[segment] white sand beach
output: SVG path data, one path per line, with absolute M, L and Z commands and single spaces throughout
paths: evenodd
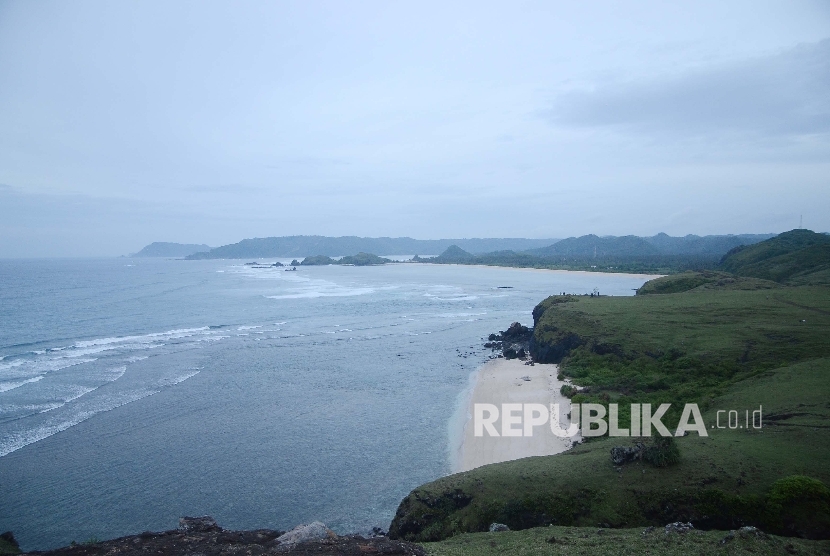
M 484 403 L 493 404 L 500 408 L 503 403 L 538 403 L 546 405 L 558 403 L 560 407 L 560 425 L 566 429 L 571 421 L 566 417 L 570 410 L 570 400 L 560 393 L 561 386 L 567 383 L 557 379 L 558 365 L 550 364 L 526 365 L 524 361 L 516 359 L 508 360 L 500 358 L 487 362 L 479 369 L 463 417 L 464 423 L 454 463 L 454 472 L 467 471 L 484 465 L 534 456 L 551 455 L 566 451 L 579 436 L 572 438 L 559 438 L 551 432 L 549 424 L 535 427 L 533 437 L 492 437 L 486 434 L 476 438 L 473 423 L 474 405 Z M 495 427 L 500 430 L 501 418 Z

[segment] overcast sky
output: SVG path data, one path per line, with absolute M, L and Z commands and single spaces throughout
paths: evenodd
M 0 257 L 110 255 L 134 252 L 153 240 L 224 245 L 244 238 L 297 234 L 441 237 L 564 237 L 593 233 L 602 235 L 703 234 L 780 232 L 799 226 L 830 232 L 830 1 L 558 2 L 233 2 L 42 2 L 0 0 Z

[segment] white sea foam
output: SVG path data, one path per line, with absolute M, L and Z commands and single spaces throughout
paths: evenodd
M 158 385 L 162 387 L 172 386 L 180 383 L 193 377 L 200 373 L 200 370 L 195 370 L 195 371 L 169 378 L 162 379 L 158 381 Z
M 176 385 L 198 374 L 200 370 L 194 370 L 161 379 L 152 387 L 93 396 L 89 399 L 71 403 L 99 388 L 100 386 L 90 389 L 78 387 L 70 398 L 59 404 L 55 404 L 39 413 L 53 415 L 49 417 L 44 417 L 42 422 L 32 428 L 28 428 L 25 419 L 18 427 L 0 435 L 0 457 L 4 456 L 28 445 L 68 429 L 100 413 L 109 411 L 157 393 L 163 389 Z M 123 375 L 127 367 L 120 367 L 107 370 L 111 382 Z
M 68 414 L 57 414 L 46 420 L 34 429 L 26 429 L 9 432 L 0 437 L 0 457 L 4 456 L 28 445 L 63 431 L 88 419 L 99 413 L 108 411 L 156 393 L 158 390 L 138 390 L 119 394 L 97 400 L 97 405 L 88 404 L 80 404 Z
M 270 299 L 297 299 L 310 298 L 333 297 L 344 297 L 364 295 L 376 292 L 374 288 L 361 288 L 347 289 L 336 289 L 328 291 L 313 290 L 287 294 L 264 296 Z
M 236 329 L 239 331 L 248 330 L 252 330 L 257 329 L 263 327 L 259 325 L 255 325 L 257 326 L 240 326 Z
M 0 376 L 4 376 L 2 374 L 3 372 L 20 366 L 27 362 L 23 359 L 18 359 L 10 361 L 12 362 L 0 364 Z
M 17 388 L 26 384 L 33 383 L 39 381 L 44 378 L 42 374 L 25 380 L 19 381 L 0 382 L 0 392 L 5 392 Z
M 52 358 L 48 359 L 19 359 L 12 362 L 14 364 L 0 370 L 0 379 L 5 379 L 5 382 L 17 382 L 22 380 L 27 381 L 19 385 L 34 381 L 28 379 L 33 379 L 39 376 L 41 377 L 49 373 L 70 367 L 96 361 L 97 359 L 93 358 L 69 360 L 58 358 Z M 10 390 L 14 388 L 8 388 L 5 390 Z M 1 389 L 0 392 L 6 391 Z
M 84 348 L 96 346 L 115 344 L 127 342 L 154 342 L 159 340 L 184 338 L 199 334 L 209 333 L 209 327 L 204 327 L 181 329 L 174 329 L 163 332 L 140 335 L 117 337 L 110 337 L 76 342 L 73 347 L 78 348 Z

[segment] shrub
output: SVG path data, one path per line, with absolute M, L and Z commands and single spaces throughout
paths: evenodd
M 779 512 L 780 519 L 777 524 L 785 534 L 793 535 L 813 539 L 823 539 L 830 538 L 830 490 L 819 480 L 801 475 L 794 475 L 776 481 L 770 491 L 768 498 L 769 504 Z
M 673 437 L 667 437 L 657 436 L 653 444 L 644 448 L 643 453 L 643 459 L 652 465 L 659 468 L 666 467 L 676 464 L 680 461 L 680 454 L 679 449 Z
M 576 387 L 571 385 L 565 384 L 560 388 L 560 393 L 564 396 L 568 398 L 572 398 L 578 391 Z

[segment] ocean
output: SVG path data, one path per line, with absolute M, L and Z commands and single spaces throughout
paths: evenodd
M 84 541 L 175 528 L 181 515 L 210 515 L 228 529 L 285 529 L 318 519 L 339 533 L 387 529 L 400 500 L 414 487 L 451 472 L 452 414 L 458 410 L 471 373 L 491 356 L 482 339 L 516 321 L 531 325 L 534 305 L 557 292 L 632 295 L 647 276 L 444 265 L 397 264 L 374 267 L 299 267 L 297 271 L 246 266 L 243 261 L 196 261 L 120 258 L 116 259 L 0 260 L 0 531 L 12 530 L 24 550 L 41 550 Z

